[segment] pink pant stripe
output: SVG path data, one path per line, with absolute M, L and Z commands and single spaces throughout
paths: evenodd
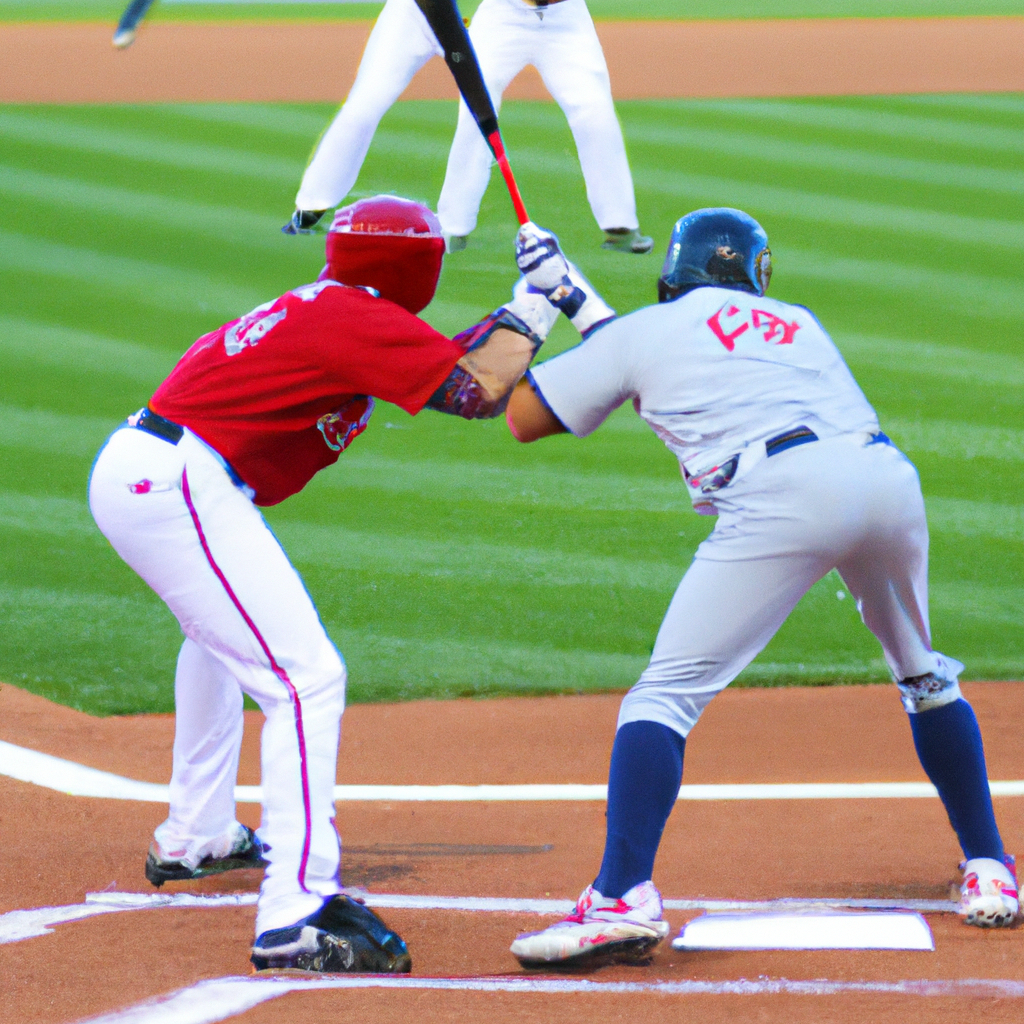
M 284 669 L 277 663 L 266 641 L 241 603 L 212 554 L 191 497 L 186 470 L 182 477 L 182 492 L 203 550 L 209 564 L 232 602 L 255 637 L 267 658 L 273 672 L 287 688 L 294 710 L 300 760 L 300 770 L 305 820 L 305 834 L 298 876 L 299 885 L 304 892 L 309 892 L 304 882 L 310 853 L 312 824 L 306 748 L 302 716 L 301 701 L 295 688 Z

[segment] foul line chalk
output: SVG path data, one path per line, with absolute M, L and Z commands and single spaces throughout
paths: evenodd
M 73 796 L 169 803 L 169 786 L 130 779 L 0 740 L 0 774 Z M 335 801 L 429 802 L 576 801 L 606 801 L 606 785 L 566 784 L 528 784 L 520 785 L 335 785 Z M 912 798 L 937 798 L 937 790 L 928 782 L 881 782 L 877 783 L 817 783 L 682 785 L 679 800 L 702 801 Z M 992 781 L 990 787 L 993 796 L 1024 796 L 1024 781 Z M 244 803 L 261 803 L 261 786 L 235 786 L 235 800 Z
M 138 910 L 254 906 L 257 901 L 257 893 L 213 895 L 101 892 L 87 894 L 85 904 L 11 911 L 0 916 L 0 944 L 12 943 L 50 934 L 53 926 L 103 914 Z M 575 906 L 571 900 L 466 897 L 390 894 L 365 894 L 368 906 L 383 909 L 406 909 L 474 912 L 524 913 L 555 916 L 568 914 Z M 663 902 L 667 910 L 700 911 L 775 911 L 813 908 L 880 909 L 902 909 L 925 913 L 955 913 L 957 904 L 947 901 L 908 900 L 786 899 L 769 901 L 692 900 L 668 899 Z
M 83 1024 L 214 1024 L 290 992 L 318 990 L 373 989 L 559 994 L 753 995 L 778 994 L 829 996 L 851 993 L 892 994 L 923 997 L 1024 998 L 1024 982 L 1002 979 L 852 981 L 767 979 L 719 981 L 603 982 L 574 978 L 491 977 L 487 978 L 441 978 L 398 976 L 363 976 L 304 979 L 254 977 L 215 978 L 142 1004 L 91 1019 Z

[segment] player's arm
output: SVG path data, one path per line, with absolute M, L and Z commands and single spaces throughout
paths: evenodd
M 506 420 L 510 431 L 517 440 L 524 443 L 532 442 L 541 438 L 567 432 L 567 428 L 546 403 L 530 379 L 526 377 L 517 384 L 510 397 L 506 411 Z
M 504 411 L 513 389 L 523 376 L 559 314 L 540 293 L 532 292 L 522 277 L 514 289 L 511 301 L 453 339 L 465 352 L 442 384 L 426 403 L 435 410 L 469 419 L 492 418 Z

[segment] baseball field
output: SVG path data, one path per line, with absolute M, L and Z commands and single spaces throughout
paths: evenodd
M 665 67 L 665 97 L 620 102 L 643 230 L 655 237 L 654 256 L 602 253 L 565 119 L 554 103 L 510 100 L 501 111 L 504 136 L 527 204 L 621 313 L 650 303 L 672 221 L 696 206 L 735 205 L 757 216 L 772 238 L 774 296 L 811 307 L 837 342 L 889 434 L 919 467 L 931 528 L 931 613 L 935 646 L 964 662 L 989 745 L 993 779 L 1024 779 L 1016 722 L 1024 667 L 1024 351 L 1020 345 L 1024 289 L 1024 93 L 999 92 L 891 94 L 883 66 L 861 96 L 773 96 L 759 79 L 744 96 L 680 98 Z M 105 437 L 146 400 L 192 339 L 319 273 L 323 238 L 281 235 L 309 151 L 335 109 L 330 103 L 0 103 L 0 681 L 0 738 L 132 778 L 167 782 L 178 626 L 164 606 L 115 555 L 91 521 L 85 495 L 90 463 Z M 350 669 L 341 783 L 602 782 L 618 698 L 644 666 L 669 597 L 712 521 L 691 514 L 675 460 L 629 409 L 620 410 L 593 438 L 517 446 L 501 421 L 470 423 L 384 406 L 340 464 L 266 516 L 296 564 Z M 902 781 L 921 778 L 894 695 L 878 684 L 889 675 L 841 580 L 832 574 L 812 589 L 771 644 L 712 709 L 688 758 L 687 782 Z M 673 828 L 659 863 L 665 895 L 677 899 L 870 898 L 944 900 L 957 855 L 936 800 L 700 802 Z M 588 997 L 606 1018 L 865 1021 L 895 1010 L 918 1020 L 1019 1020 L 1024 1010 L 1019 934 L 977 934 L 935 913 L 936 954 L 793 957 L 659 955 L 652 973 L 617 970 L 594 981 L 645 983 L 794 977 L 869 987 L 817 991 L 617 990 Z M 601 804 L 354 804 L 339 812 L 352 881 L 394 894 L 572 899 L 600 854 Z M 196 910 L 181 908 L 89 919 L 0 949 L 16 1020 L 78 1021 L 200 980 L 244 973 L 251 905 L 203 911 L 209 956 L 192 947 Z M 0 777 L 10 881 L 0 911 L 80 902 L 93 890 L 141 891 L 141 859 L 160 806 L 70 796 Z M 471 991 L 305 993 L 241 1011 L 240 1019 L 584 1020 L 589 1004 L 562 992 Z M 355 194 L 389 191 L 436 203 L 456 115 L 451 99 L 401 101 L 379 127 Z M 512 207 L 494 179 L 467 250 L 448 257 L 437 298 L 424 315 L 441 331 L 456 332 L 504 301 L 514 280 Z M 507 938 L 529 920 L 425 907 L 394 911 L 429 977 L 508 975 Z M 1021 0 L 780 0 L 769 13 L 779 19 L 912 18 L 1021 21 Z M 182 23 L 290 23 L 373 19 L 380 4 L 198 4 L 159 2 L 129 56 L 144 61 L 147 32 Z M 595 18 L 615 21 L 763 18 L 765 5 L 741 0 L 590 0 Z M 119 3 L 0 0 L 0 65 L 7 27 L 48 32 L 76 22 L 115 22 Z M 1024 825 L 1021 799 L 997 801 L 1011 845 Z M 38 66 L 39 86 L 75 80 L 72 66 Z M 783 739 L 811 731 L 806 763 L 793 764 Z M 1015 988 L 941 988 L 957 979 L 1012 979 Z M 252 893 L 259 879 L 241 877 L 199 891 Z M 560 324 L 540 358 L 574 344 L 572 330 Z M 928 978 L 938 986 L 928 995 L 878 985 Z M 195 1023 L 227 1016 L 142 1016 L 115 1019 Z M 249 739 L 242 783 L 258 783 L 258 760 Z

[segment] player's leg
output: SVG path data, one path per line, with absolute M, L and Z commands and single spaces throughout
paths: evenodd
M 452 249 L 465 245 L 464 240 L 476 227 L 479 208 L 490 179 L 492 155 L 468 107 L 460 99 L 458 121 L 450 152 L 437 210 L 439 221 Z M 530 34 L 537 19 L 536 13 L 524 5 L 514 5 L 503 1 L 484 0 L 473 17 L 469 32 L 480 66 L 484 82 L 496 111 L 500 111 L 502 96 L 509 83 L 529 62 Z
M 576 964 L 587 958 L 629 959 L 645 955 L 669 932 L 661 917 L 661 900 L 651 881 L 655 857 L 667 819 L 679 794 L 686 737 L 708 703 L 763 649 L 807 589 L 830 569 L 829 563 L 816 555 L 721 561 L 697 555 L 675 593 L 657 637 L 649 666 L 623 700 L 611 758 L 604 853 L 598 877 L 584 892 L 575 915 L 543 931 L 519 936 L 511 951 L 527 966 L 563 963 Z
M 269 862 L 261 890 L 257 916 L 257 934 L 293 929 L 312 915 L 322 915 L 341 891 L 339 841 L 334 825 L 333 792 L 345 681 L 344 664 L 327 636 L 303 584 L 261 516 L 206 447 L 187 431 L 177 446 L 138 431 L 126 429 L 115 434 L 97 460 L 90 488 L 90 502 L 96 521 L 118 552 L 166 602 L 189 638 L 223 664 L 241 688 L 258 702 L 266 717 L 262 740 L 264 814 L 261 832 Z M 316 947 L 326 930 L 318 925 L 298 931 Z M 330 969 L 365 969 L 343 963 Z M 288 956 L 311 952 L 289 947 Z
M 567 0 L 546 12 L 543 32 L 538 35 L 538 49 L 534 61 L 546 86 L 567 117 L 576 145 L 590 205 L 599 226 L 607 232 L 626 230 L 631 234 L 609 237 L 610 242 L 628 240 L 629 246 L 617 245 L 635 252 L 648 252 L 652 245 L 650 239 L 639 237 L 634 189 L 620 125 L 614 107 L 605 57 L 584 0 Z
M 323 135 L 304 174 L 295 202 L 299 211 L 321 211 L 337 206 L 353 187 L 381 118 L 400 96 L 414 76 L 431 57 L 443 53 L 414 0 L 388 0 L 371 31 L 354 83 L 343 106 Z
M 236 821 L 234 793 L 243 728 L 242 691 L 223 663 L 187 637 L 179 654 L 175 682 L 175 732 L 168 818 L 156 829 L 146 864 L 146 877 L 157 886 L 165 881 L 193 878 L 241 867 L 262 867 L 262 847 L 250 829 Z
M 871 485 L 871 528 L 863 542 L 837 567 L 861 610 L 864 622 L 878 638 L 900 689 L 920 763 L 939 793 L 973 875 L 982 874 L 977 893 L 968 893 L 963 911 L 970 924 L 999 925 L 1011 923 L 1017 911 L 1017 896 L 981 890 L 1017 888 L 1011 865 L 1004 864 L 1004 849 L 993 811 L 981 734 L 974 712 L 959 690 L 957 677 L 963 666 L 931 648 L 928 612 L 928 530 L 918 477 L 913 467 L 893 446 L 879 443 L 864 450 L 861 477 Z

